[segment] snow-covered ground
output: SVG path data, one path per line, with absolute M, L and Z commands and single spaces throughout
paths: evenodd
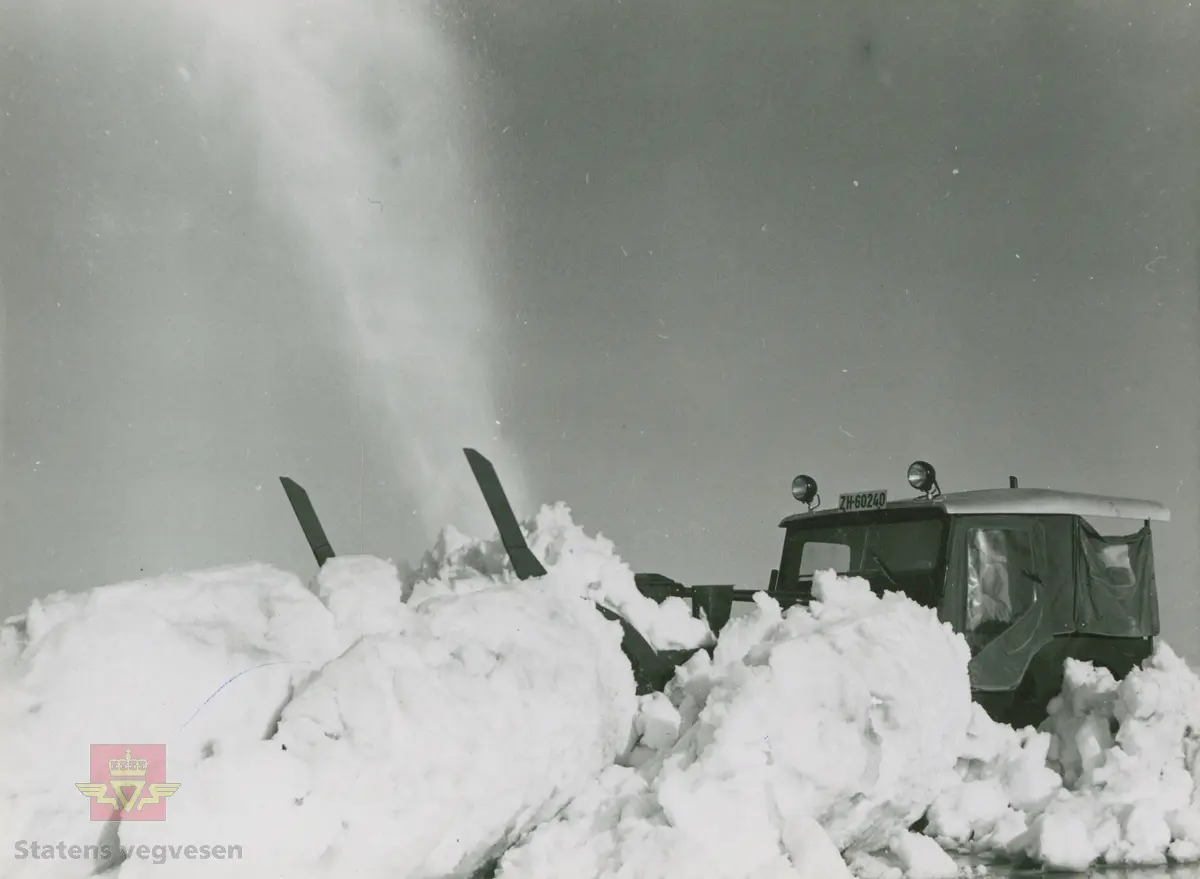
M 766 594 L 725 628 L 711 658 L 701 650 L 663 693 L 638 698 L 617 625 L 594 611 L 593 602 L 616 608 L 661 648 L 704 645 L 712 638 L 680 599 L 658 605 L 642 597 L 609 540 L 585 534 L 560 504 L 544 508 L 523 526 L 548 576 L 517 582 L 498 539 L 476 541 L 448 527 L 426 557 L 410 568 L 366 556 L 334 558 L 309 585 L 293 574 L 253 564 L 155 578 L 36 601 L 22 622 L 0 629 L 0 825 L 10 838 L 0 877 L 81 877 L 93 872 L 105 850 L 116 856 L 115 878 L 170 875 L 464 877 L 486 867 L 502 879 L 900 877 L 967 876 L 966 858 L 1015 858 L 1078 871 L 1098 863 L 1200 862 L 1200 680 L 1167 646 L 1120 684 L 1086 664 L 1070 663 L 1063 694 L 1040 732 L 997 726 L 969 698 L 966 643 L 931 612 L 898 595 L 875 597 L 861 580 L 820 575 L 814 605 L 782 612 Z M 167 747 L 166 781 L 179 783 L 164 821 L 93 822 L 77 783 L 88 782 L 90 743 L 163 743 Z M 925 814 L 924 832 L 909 830 Z

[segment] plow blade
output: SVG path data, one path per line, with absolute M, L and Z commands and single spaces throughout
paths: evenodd
M 475 449 L 465 448 L 464 453 L 499 531 L 500 537 L 519 579 L 523 580 L 546 575 L 546 570 L 529 547 L 492 463 Z M 674 675 L 676 666 L 686 661 L 696 650 L 657 651 L 635 627 L 613 610 L 597 605 L 598 611 L 608 619 L 619 623 L 622 629 L 622 650 L 631 663 L 639 695 L 662 690 Z

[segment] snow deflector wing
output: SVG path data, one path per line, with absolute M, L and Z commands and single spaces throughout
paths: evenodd
M 336 555 L 327 537 L 305 489 L 289 477 L 283 476 L 280 481 L 319 567 L 323 566 L 327 560 Z
M 493 464 L 476 450 L 467 447 L 464 452 L 498 530 L 500 539 L 506 550 L 518 578 L 523 580 L 546 575 L 547 571 L 528 546 Z
M 529 547 L 492 463 L 475 449 L 465 448 L 464 453 L 499 531 L 500 539 L 508 554 L 517 577 L 522 580 L 543 576 L 548 572 Z M 662 690 L 674 675 L 675 667 L 688 659 L 697 650 L 656 651 L 643 635 L 626 620 L 611 609 L 596 605 L 602 615 L 622 625 L 622 650 L 631 663 L 639 695 Z

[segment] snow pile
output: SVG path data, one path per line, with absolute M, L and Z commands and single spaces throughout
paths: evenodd
M 1134 865 L 1200 861 L 1200 678 L 1166 644 L 1160 644 L 1152 657 L 1118 684 L 1107 671 L 1068 660 L 1063 694 L 1048 722 L 1057 746 L 1049 756 L 1061 766 L 1067 789 L 1033 820 L 1024 851 L 1045 863 L 1080 869 L 1094 862 Z
M 692 616 L 690 604 L 680 597 L 671 597 L 660 604 L 639 592 L 631 568 L 617 556 L 613 543 L 601 535 L 591 536 L 572 520 L 569 507 L 562 503 L 547 505 L 520 526 L 532 551 L 549 572 L 559 574 L 561 587 L 617 612 L 635 627 L 658 650 L 684 649 L 710 645 L 716 640 L 706 622 Z M 453 528 L 444 529 L 432 551 L 403 578 L 411 594 L 410 603 L 417 604 L 432 596 L 464 593 L 515 580 L 505 550 L 498 537 L 486 541 L 469 539 Z
M 285 707 L 274 739 L 232 748 L 199 765 L 188 796 L 173 804 L 171 827 L 134 827 L 144 841 L 183 843 L 186 838 L 247 839 L 244 875 L 260 875 L 266 867 L 293 877 L 336 875 L 430 877 L 467 873 L 501 851 L 532 826 L 551 817 L 628 746 L 636 703 L 631 672 L 620 650 L 620 631 L 552 575 L 541 581 L 430 599 L 404 614 L 399 630 L 367 635 L 317 673 Z M 132 862 L 131 876 L 155 867 Z
M 840 852 L 887 850 L 915 876 L 955 876 L 955 866 L 936 844 L 906 831 L 944 788 L 955 783 L 956 757 L 965 749 L 971 714 L 966 643 L 930 611 L 897 594 L 875 597 L 864 580 L 821 572 L 813 586 L 818 602 L 781 613 L 776 601 L 761 593 L 751 614 L 733 619 L 723 631 L 712 659 L 699 653 L 679 672 L 664 696 L 645 697 L 635 727 L 643 736 L 630 766 L 613 766 L 557 820 L 538 829 L 501 859 L 501 879 L 549 877 L 780 877 L 849 875 Z
M 264 565 L 244 565 L 117 584 L 74 595 L 57 594 L 31 605 L 22 626 L 8 625 L 0 636 L 7 657 L 0 675 L 0 753 L 6 754 L 6 770 L 0 776 L 0 825 L 16 840 L 96 844 L 104 825 L 90 822 L 88 803 L 74 784 L 89 781 L 89 746 L 93 743 L 167 743 L 169 776 L 184 774 L 210 751 L 234 742 L 268 737 L 295 684 L 338 652 L 331 616 L 297 578 Z M 84 875 L 96 864 L 79 861 L 45 862 L 28 859 L 7 863 L 5 876 Z
M 963 849 L 1029 858 L 1048 867 L 1081 871 L 1096 863 L 1143 866 L 1200 860 L 1200 679 L 1166 644 L 1160 644 L 1151 658 L 1118 683 L 1107 670 L 1067 659 L 1062 694 L 1050 703 L 1050 716 L 1038 733 L 1031 729 L 1015 731 L 980 716 L 972 730 L 972 748 L 959 766 L 964 784 L 945 793 L 931 808 L 928 832 L 950 845 Z
M 173 846 L 240 845 L 240 860 L 169 859 L 172 874 L 187 868 L 229 874 L 441 876 L 478 867 L 533 826 L 549 818 L 630 747 L 637 704 L 630 667 L 620 649 L 621 627 L 605 619 L 585 597 L 627 609 L 664 643 L 695 643 L 707 629 L 680 603 L 661 608 L 636 593 L 631 574 L 604 539 L 587 537 L 562 506 L 545 509 L 523 527 L 548 567 L 546 578 L 516 582 L 498 539 L 476 542 L 449 530 L 418 570 L 399 574 L 391 562 L 363 556 L 332 559 L 316 579 L 314 595 L 295 576 L 256 564 L 104 587 L 33 604 L 23 625 L 0 628 L 0 743 L 15 768 L 0 779 L 0 823 L 20 840 L 47 845 Z M 76 782 L 89 781 L 88 745 L 113 742 L 166 743 L 168 780 L 182 784 L 168 804 L 168 821 L 94 824 Z M 8 875 L 83 876 L 97 868 L 95 856 L 63 857 L 15 859 Z M 163 866 L 147 856 L 127 857 L 113 875 L 123 879 Z

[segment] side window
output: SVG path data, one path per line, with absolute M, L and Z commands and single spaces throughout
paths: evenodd
M 799 569 L 799 577 L 803 578 L 810 577 L 818 570 L 831 568 L 840 574 L 849 570 L 851 559 L 851 547 L 847 544 L 810 541 L 804 544 Z
M 1031 533 L 1022 529 L 979 528 L 969 530 L 967 536 L 967 559 L 966 630 L 967 634 L 996 635 L 1007 629 L 1015 620 L 1032 606 L 1034 595 L 1031 577 L 1034 568 Z
M 1137 585 L 1137 579 L 1130 555 L 1130 549 L 1128 544 L 1117 543 L 1103 546 L 1099 552 L 1100 559 L 1105 567 L 1105 578 L 1108 583 L 1120 587 L 1131 588 Z

